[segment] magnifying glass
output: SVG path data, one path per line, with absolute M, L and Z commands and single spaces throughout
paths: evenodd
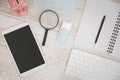
M 46 42 L 48 31 L 53 29 L 56 28 L 59 22 L 59 17 L 57 13 L 55 11 L 51 10 L 46 10 L 44 11 L 43 11 L 39 18 L 40 25 L 45 29 L 45 32 L 42 44 L 44 47 Z

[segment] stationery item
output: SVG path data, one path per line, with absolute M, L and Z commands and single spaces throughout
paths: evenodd
M 45 66 L 45 60 L 41 49 L 40 46 L 39 46 L 35 35 L 30 24 L 26 22 L 22 23 L 13 27 L 2 32 L 3 37 L 9 50 L 12 53 L 10 54 L 15 64 L 15 66 L 18 71 L 21 77 L 22 76 L 29 75 L 31 73 L 35 71 L 37 71 L 41 69 L 41 68 Z
M 95 40 L 95 44 L 96 44 L 100 34 L 102 28 L 106 17 L 107 16 L 103 16 L 102 23 L 101 21 L 100 28 L 99 29 Z
M 69 13 L 71 13 L 75 12 L 75 8 L 77 4 L 77 1 L 79 0 L 32 0 L 36 3 L 42 5 L 49 8 L 57 10 L 62 11 Z
M 75 41 L 75 46 L 76 46 L 83 50 L 87 51 L 100 55 L 108 57 L 116 60 L 120 60 L 120 49 L 119 51 L 120 43 L 120 4 L 109 0 L 87 0 L 87 2 L 83 14 L 79 27 Z
M 56 39 L 58 42 L 63 44 L 64 43 L 65 43 L 68 38 L 70 29 L 71 29 L 72 25 L 71 23 L 64 21 L 61 27 L 61 28 L 58 33 Z
M 47 38 L 48 30 L 52 30 L 52 29 L 56 28 L 59 22 L 59 17 L 57 13 L 55 11 L 51 10 L 47 10 L 43 11 L 39 18 L 40 25 L 45 29 L 44 39 L 43 40 L 42 45 L 45 46 L 46 38 Z
M 10 6 L 15 13 L 16 11 L 16 14 L 20 16 L 24 15 L 28 13 L 28 0 L 8 0 Z

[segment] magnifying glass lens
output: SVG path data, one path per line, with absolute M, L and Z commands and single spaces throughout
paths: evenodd
M 48 12 L 44 13 L 41 17 L 41 22 L 43 26 L 47 29 L 51 29 L 57 26 L 56 25 L 56 24 L 58 20 L 58 18 L 57 18 L 55 13 L 51 12 Z

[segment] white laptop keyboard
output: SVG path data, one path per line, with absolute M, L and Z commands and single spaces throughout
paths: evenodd
M 81 51 L 76 49 L 72 49 L 71 53 L 67 66 L 66 70 L 66 74 L 72 76 L 80 78 L 80 80 L 120 80 L 120 63 L 106 58 L 102 57 L 89 53 Z

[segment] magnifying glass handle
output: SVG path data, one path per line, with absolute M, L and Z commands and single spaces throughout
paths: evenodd
M 48 31 L 48 29 L 45 30 L 44 38 L 42 44 L 44 47 L 46 42 Z

